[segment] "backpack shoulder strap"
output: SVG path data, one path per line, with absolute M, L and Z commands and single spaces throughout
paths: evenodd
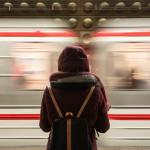
M 76 117 L 79 118 L 81 115 L 84 109 L 92 95 L 93 92 L 95 88 L 95 85 L 93 85 L 90 90 L 83 103 L 79 111 L 78 112 Z
M 55 98 L 51 88 L 48 88 L 50 96 L 56 109 L 57 113 L 58 113 L 60 118 L 63 118 L 63 115 L 61 111 Z

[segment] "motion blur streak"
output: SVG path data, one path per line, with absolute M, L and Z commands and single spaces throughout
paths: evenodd
M 109 119 L 112 120 L 150 120 L 150 114 L 109 114 Z M 0 120 L 39 120 L 40 116 L 39 114 L 0 114 Z
M 99 75 L 107 88 L 107 94 L 109 99 L 112 106 L 111 110 L 109 112 L 109 117 L 111 124 L 111 129 L 103 136 L 102 136 L 101 140 L 109 145 L 113 145 L 118 146 L 118 145 L 139 146 L 139 145 L 150 146 L 150 91 L 150 50 L 150 18 L 135 18 L 133 19 L 111 19 L 107 21 L 100 23 L 97 27 L 96 31 L 92 35 L 92 44 L 93 52 L 91 57 L 93 67 L 91 67 L 93 72 Z
M 56 61 L 63 48 L 69 45 L 77 45 L 79 37 L 76 33 L 72 31 L 66 23 L 62 21 L 58 21 L 51 19 L 20 19 L 22 18 L 14 19 L 8 18 L 2 19 L 1 17 L 0 22 L 0 146 L 16 146 L 23 145 L 21 146 L 30 145 L 45 145 L 46 140 L 48 136 L 42 132 L 39 128 L 39 109 L 42 97 L 43 91 L 46 85 L 49 85 L 49 75 L 52 73 L 57 71 L 57 63 Z
M 49 85 L 49 75 L 52 73 L 57 71 L 57 60 L 60 53 L 63 48 L 69 45 L 77 45 L 79 40 L 78 35 L 69 29 L 71 27 L 60 21 L 56 23 L 54 20 L 48 19 L 12 19 L 0 19 L 0 146 L 5 145 L 23 145 L 27 144 L 34 145 L 46 145 L 47 133 L 44 134 L 39 128 L 39 119 L 40 107 L 43 91 L 46 85 Z M 91 41 L 92 45 L 88 55 L 91 63 L 91 71 L 99 76 L 106 87 L 107 96 L 112 106 L 108 113 L 111 125 L 111 128 L 105 135 L 101 134 L 99 138 L 102 145 L 119 146 L 150 146 L 150 60 L 150 18 L 142 18 L 140 19 L 126 19 L 108 20 L 100 23 L 93 34 L 87 36 L 87 44 Z

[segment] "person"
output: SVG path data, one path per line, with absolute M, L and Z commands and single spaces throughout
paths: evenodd
M 86 119 L 87 121 L 88 127 L 88 131 L 92 145 L 92 150 L 97 150 L 95 129 L 98 132 L 105 133 L 110 127 L 109 119 L 107 113 L 110 106 L 109 105 L 106 96 L 104 87 L 102 83 L 98 77 L 90 72 L 89 67 L 89 62 L 86 53 L 83 48 L 76 46 L 69 46 L 65 48 L 64 49 L 60 55 L 58 61 L 58 72 L 51 75 L 49 79 L 51 84 L 51 82 L 60 83 L 64 82 L 65 83 L 79 82 L 81 83 L 86 81 L 87 82 L 94 81 L 95 85 L 95 89 L 84 111 L 81 116 L 81 117 Z M 73 112 L 73 114 L 76 114 L 88 92 L 89 92 L 89 88 L 80 89 L 80 88 L 76 90 L 67 90 L 56 88 L 52 88 L 53 92 L 59 106 L 63 113 L 68 112 Z M 41 129 L 45 132 L 49 132 L 51 129 L 52 124 L 54 120 L 58 118 L 59 116 L 52 102 L 51 98 L 49 94 L 48 88 L 45 88 L 43 96 L 41 105 L 40 120 L 39 124 Z M 47 150 L 50 145 L 51 137 L 49 135 L 48 141 L 47 148 Z

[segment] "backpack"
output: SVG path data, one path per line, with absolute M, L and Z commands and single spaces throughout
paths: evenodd
M 65 116 L 64 117 L 58 105 L 51 88 L 49 88 L 49 93 L 53 102 L 54 105 L 59 115 L 59 118 L 53 121 L 50 134 L 50 142 L 48 148 L 48 150 L 92 150 L 92 147 L 88 132 L 88 127 L 87 123 L 85 119 L 81 119 L 80 117 L 93 92 L 95 88 L 94 84 L 93 86 L 91 86 L 90 90 L 83 103 L 76 116 L 75 115 L 74 117 L 72 112 L 66 112 Z

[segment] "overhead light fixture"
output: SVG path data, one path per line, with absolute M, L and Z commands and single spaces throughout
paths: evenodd
M 87 12 L 91 12 L 94 8 L 94 4 L 91 2 L 88 2 L 84 3 L 84 11 Z
M 139 10 L 143 9 L 142 8 L 142 6 L 141 2 L 134 2 L 131 7 L 134 9 Z
M 13 4 L 9 2 L 5 2 L 4 5 L 5 8 L 6 6 L 9 10 L 10 11 L 13 6 Z
M 100 18 L 98 21 L 98 23 L 101 23 L 107 21 L 107 19 L 105 18 Z
M 101 4 L 100 2 L 99 10 L 105 10 L 109 8 L 110 6 L 108 2 L 102 2 Z
M 26 8 L 30 7 L 29 3 L 25 2 L 21 2 L 20 5 L 20 7 L 25 8 Z
M 52 10 L 57 11 L 61 11 L 62 10 L 62 6 L 61 3 L 57 2 L 53 2 L 55 3 L 52 3 Z
M 71 18 L 68 20 L 71 26 L 72 28 L 73 26 L 73 28 L 77 26 L 78 22 L 76 18 Z
M 46 8 L 46 4 L 42 2 L 37 2 L 35 6 L 38 8 Z
M 126 6 L 124 2 L 119 2 L 115 5 L 115 9 L 120 9 L 118 10 L 123 9 L 126 7 Z
M 68 3 L 68 7 L 69 11 L 74 12 L 78 11 L 77 10 L 77 3 L 73 2 L 69 2 L 71 3 Z
M 93 23 L 93 20 L 90 18 L 85 18 L 83 21 L 83 25 L 85 28 L 89 28 L 92 27 Z

